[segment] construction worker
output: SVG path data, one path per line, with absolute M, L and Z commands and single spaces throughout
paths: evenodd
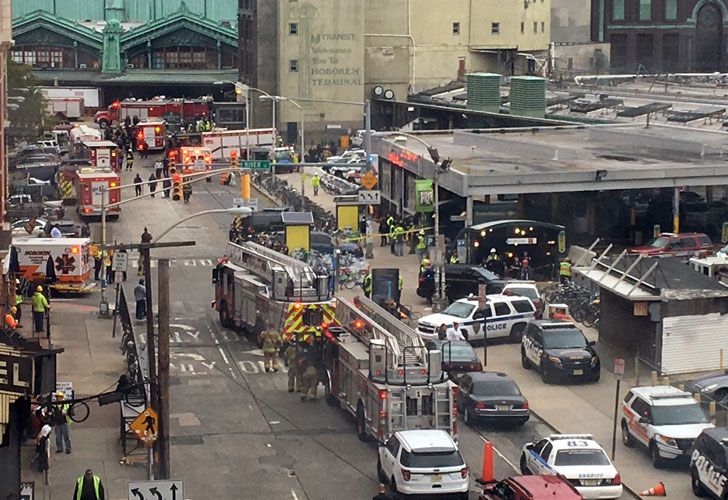
M 94 474 L 91 469 L 87 469 L 83 475 L 77 479 L 73 500 L 105 500 L 105 493 L 103 485 L 99 477 Z
M 4 316 L 4 326 L 6 333 L 11 334 L 15 331 L 18 325 L 14 315 L 17 313 L 17 308 L 13 305 Z
M 419 274 L 422 274 L 425 269 L 430 267 L 431 265 L 431 261 L 427 258 L 423 258 L 421 261 L 419 269 Z
M 424 258 L 427 246 L 426 245 L 425 234 L 424 230 L 420 229 L 417 235 L 417 239 L 415 247 L 415 251 L 418 259 L 420 261 Z
M 561 283 L 566 283 L 570 282 L 571 278 L 571 269 L 572 265 L 568 257 L 562 259 L 559 265 L 559 274 Z
M 274 372 L 278 372 L 278 365 L 277 356 L 278 350 L 282 341 L 280 334 L 272 328 L 267 328 L 261 335 L 263 354 L 264 352 L 264 368 L 267 373 L 271 367 Z
M 317 196 L 319 191 L 320 183 L 320 179 L 317 173 L 314 173 L 311 179 L 311 183 L 313 190 L 314 197 L 315 196 Z
M 395 256 L 403 256 L 404 246 L 404 239 L 405 231 L 400 221 L 395 227 L 393 231 L 393 235 L 395 240 Z
M 15 316 L 16 320 L 16 327 L 21 328 L 22 309 L 21 306 L 24 301 L 24 295 L 19 291 L 20 280 L 16 279 L 15 305 L 17 312 Z
M 71 445 L 69 427 L 71 420 L 68 414 L 70 410 L 70 404 L 66 403 L 61 403 L 65 398 L 65 394 L 62 390 L 55 393 L 56 402 L 61 404 L 53 405 L 54 417 L 54 423 L 56 447 L 56 453 L 63 453 L 65 444 L 65 454 L 71 454 Z
M 127 171 L 131 171 L 133 167 L 134 162 L 134 158 L 132 150 L 132 148 L 127 149 L 126 158 L 126 169 Z
M 371 271 L 368 271 L 364 278 L 362 286 L 363 290 L 364 293 L 367 298 L 371 298 L 372 288 L 372 276 Z
M 288 392 L 291 393 L 295 391 L 300 391 L 301 387 L 301 379 L 298 368 L 298 349 L 295 337 L 290 339 L 284 353 L 285 363 L 288 369 Z
M 390 245 L 391 253 L 394 254 L 394 242 L 392 237 L 392 233 L 394 229 L 395 225 L 395 219 L 390 213 L 385 220 L 387 229 L 387 243 Z
M 44 332 L 44 322 L 46 311 L 50 309 L 48 302 L 44 295 L 42 286 L 38 285 L 35 292 L 32 297 L 31 301 L 34 324 L 34 332 Z

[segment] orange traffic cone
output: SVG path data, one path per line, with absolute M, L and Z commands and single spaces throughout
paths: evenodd
M 666 491 L 664 483 L 660 482 L 649 489 L 642 492 L 639 496 L 666 496 Z

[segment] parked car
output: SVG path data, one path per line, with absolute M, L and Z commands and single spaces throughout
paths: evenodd
M 721 373 L 716 373 L 703 376 L 695 380 L 686 386 L 686 391 L 693 393 L 699 393 L 708 401 L 715 401 L 720 404 L 728 406 L 728 370 Z
M 451 264 L 445 266 L 445 274 L 446 282 L 445 293 L 449 302 L 453 302 L 459 299 L 472 295 L 477 296 L 479 291 L 479 284 L 489 285 L 500 280 L 498 276 L 482 267 L 466 264 Z M 490 291 L 486 288 L 486 293 L 497 293 Z
M 632 388 L 625 397 L 621 405 L 622 418 L 621 423 L 622 441 L 625 446 L 632 447 L 636 444 L 641 444 L 649 450 L 653 465 L 657 468 L 662 467 L 666 459 L 672 460 L 690 457 L 694 442 L 703 430 L 714 426 L 707 418 L 700 406 L 690 393 L 671 386 L 645 386 Z
M 623 489 L 620 475 L 601 446 L 594 439 L 591 434 L 553 434 L 535 442 L 527 443 L 523 448 L 520 460 L 520 466 L 522 474 L 539 474 L 546 475 L 551 474 L 564 477 L 574 486 L 584 499 L 614 499 L 622 497 Z
M 718 500 L 728 499 L 728 428 L 709 428 L 703 430 L 696 440 L 692 449 L 690 462 L 691 484 L 693 493 L 699 497 L 710 496 Z
M 536 320 L 529 323 L 522 338 L 521 353 L 521 364 L 524 369 L 536 368 L 540 373 L 543 382 L 548 384 L 558 379 L 570 379 L 577 378 L 595 382 L 600 379 L 600 360 L 598 355 L 581 331 L 572 322 L 556 320 Z
M 430 495 L 457 494 L 463 499 L 468 499 L 469 481 L 469 471 L 452 437 L 445 430 L 423 429 L 396 432 L 387 442 L 378 449 L 377 471 L 379 480 L 383 483 L 388 483 L 396 495 Z
M 638 255 L 643 255 L 647 257 L 704 257 L 710 255 L 713 249 L 713 245 L 709 237 L 703 233 L 661 233 L 658 237 L 651 240 L 647 245 L 629 248 L 627 253 Z
M 507 478 L 501 481 L 483 483 L 483 490 L 479 497 L 479 500 L 578 500 L 583 498 L 573 486 L 565 479 L 559 476 L 551 475 L 522 475 Z
M 465 372 L 477 372 L 482 371 L 483 367 L 473 347 L 467 341 L 455 341 L 431 340 L 426 343 L 427 350 L 440 350 L 442 353 L 442 367 L 443 371 L 447 372 L 451 379 L 456 379 Z
M 482 421 L 495 421 L 510 422 L 520 426 L 528 421 L 530 415 L 528 402 L 513 379 L 504 373 L 496 372 L 468 372 L 460 378 L 457 402 L 457 408 L 467 426 Z
M 437 338 L 437 328 L 443 324 L 449 327 L 455 322 L 459 323 L 459 328 L 464 337 L 470 341 L 485 339 L 486 329 L 488 333 L 488 338 L 509 337 L 511 341 L 518 342 L 529 321 L 535 318 L 535 308 L 531 300 L 524 297 L 497 295 L 489 295 L 485 307 L 481 308 L 477 298 L 458 299 L 442 312 L 424 316 L 418 322 L 417 333 L 424 339 L 433 340 Z
M 324 162 L 326 163 L 325 170 L 329 165 L 333 166 L 335 164 L 344 164 L 348 163 L 351 159 L 362 161 L 366 160 L 366 152 L 362 149 L 351 149 L 346 151 L 340 155 L 331 156 Z
M 250 215 L 243 218 L 242 223 L 246 236 L 250 237 L 255 234 L 261 232 L 281 231 L 285 228 L 280 214 L 291 209 L 287 207 L 276 207 L 270 208 L 266 207 L 261 209 Z
M 543 311 L 544 303 L 540 293 L 534 281 L 514 280 L 501 280 L 488 285 L 487 289 L 487 293 L 492 293 L 506 295 L 515 295 L 529 298 L 536 308 L 537 314 L 537 318 L 540 318 Z

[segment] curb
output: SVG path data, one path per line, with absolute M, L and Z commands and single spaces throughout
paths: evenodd
M 562 432 L 544 418 L 538 413 L 531 408 L 531 413 L 534 415 L 556 433 L 562 434 Z M 624 489 L 635 498 L 641 498 L 640 495 L 631 488 L 624 482 L 622 484 Z

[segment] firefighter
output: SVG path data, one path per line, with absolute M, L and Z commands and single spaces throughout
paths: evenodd
M 132 150 L 132 148 L 127 149 L 126 158 L 126 169 L 127 171 L 131 171 L 133 167 L 134 162 L 134 158 Z
M 277 352 L 282 341 L 280 334 L 273 329 L 267 328 L 261 336 L 262 342 L 262 347 L 264 354 L 264 368 L 267 373 L 271 367 L 274 372 L 278 372 Z
M 318 383 L 317 359 L 318 357 L 317 348 L 313 344 L 313 336 L 307 335 L 305 339 L 306 344 L 305 348 L 305 356 L 299 359 L 299 370 L 301 374 L 302 390 L 301 401 L 305 402 L 307 398 L 312 400 L 316 399 Z
M 298 349 L 295 337 L 292 337 L 289 342 L 284 352 L 285 363 L 288 369 L 288 392 L 291 393 L 295 391 L 301 392 L 301 379 L 298 368 Z

